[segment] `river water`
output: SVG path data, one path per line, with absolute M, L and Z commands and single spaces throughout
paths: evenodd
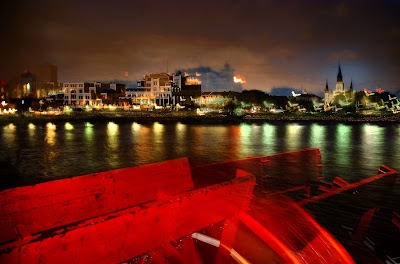
M 97 172 L 167 160 L 187 156 L 192 165 L 199 165 L 208 163 L 241 159 L 251 156 L 260 156 L 309 148 L 319 148 L 322 154 L 323 172 L 326 181 L 330 181 L 337 175 L 350 182 L 354 182 L 376 174 L 380 165 L 384 164 L 398 171 L 400 170 L 400 124 L 355 123 L 351 124 L 339 123 L 281 122 L 225 124 L 199 124 L 175 122 L 162 123 L 156 122 L 145 122 L 141 123 L 126 121 L 117 123 L 104 121 L 92 122 L 70 122 L 58 121 L 54 123 L 11 123 L 0 126 L 0 189 L 21 186 Z M 325 207 L 314 208 L 313 215 L 335 235 L 340 237 L 342 232 L 342 222 L 351 219 L 348 215 L 355 207 L 347 208 L 348 200 L 340 202 L 333 200 Z M 400 209 L 400 188 L 398 183 L 396 189 L 386 199 L 390 200 L 391 207 L 386 212 L 381 209 L 390 225 L 392 210 Z M 387 242 L 400 237 L 391 231 L 391 238 L 386 231 L 378 229 L 376 238 L 384 248 L 391 248 L 394 253 L 400 249 Z M 367 197 L 381 197 L 381 193 L 366 193 Z M 377 226 L 384 226 L 382 220 Z
M 8 171 L 16 171 L 17 177 L 11 185 L 19 186 L 96 172 L 150 163 L 181 157 L 189 157 L 191 164 L 196 165 L 213 162 L 241 159 L 250 156 L 257 156 L 297 150 L 312 147 L 318 148 L 322 151 L 323 173 L 328 179 L 338 175 L 349 181 L 355 181 L 375 174 L 381 163 L 400 171 L 400 124 L 378 124 L 306 123 L 284 122 L 265 123 L 218 124 L 212 125 L 198 124 L 168 123 L 164 124 L 156 122 L 143 123 L 129 122 L 116 123 L 110 122 L 79 122 L 73 123 L 65 122 L 49 123 L 40 124 L 28 123 L 7 124 L 0 127 L 0 156 L 4 175 L 4 166 L 9 166 Z

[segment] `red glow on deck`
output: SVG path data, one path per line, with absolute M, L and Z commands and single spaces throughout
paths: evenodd
M 347 251 L 307 213 L 295 202 L 280 195 L 284 193 L 303 190 L 310 195 L 306 182 L 320 177 L 320 154 L 318 148 L 300 151 L 263 157 L 252 157 L 237 161 L 190 167 L 187 158 L 88 175 L 7 190 L 0 192 L 0 263 L 55 263 L 59 262 L 72 263 L 115 263 L 131 260 L 135 263 L 155 263 L 173 259 L 181 263 L 228 263 L 234 260 L 240 263 L 256 263 L 282 260 L 286 263 L 354 263 Z M 257 178 L 283 178 L 282 172 L 299 175 L 296 179 L 288 177 L 290 188 L 283 186 L 263 197 L 253 197 Z M 192 233 L 205 234 L 221 244 L 206 245 L 192 237 Z M 293 168 L 281 168 L 282 161 L 292 163 Z M 351 184 L 344 181 L 336 181 L 346 188 Z M 305 164 L 309 165 L 309 172 L 304 168 Z

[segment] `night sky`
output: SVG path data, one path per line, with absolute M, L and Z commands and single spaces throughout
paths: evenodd
M 47 62 L 58 65 L 59 82 L 116 80 L 134 81 L 147 73 L 170 71 L 203 67 L 210 67 L 218 72 L 227 63 L 248 82 L 243 85 L 243 89 L 259 89 L 267 92 L 276 87 L 305 88 L 310 92 L 322 92 L 327 77 L 329 85 L 333 90 L 336 80 L 338 63 L 341 63 L 346 90 L 352 78 L 355 91 L 367 88 L 373 90 L 378 86 L 385 90 L 392 91 L 400 89 L 400 1 L 284 1 L 207 0 L 197 1 L 138 1 L 134 0 L 92 1 L 38 1 L 1 3 L 1 25 L 2 29 L 0 79 L 8 79 L 38 63 Z

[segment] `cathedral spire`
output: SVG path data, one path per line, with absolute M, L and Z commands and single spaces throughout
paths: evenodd
M 325 92 L 329 92 L 328 83 L 327 78 L 326 80 L 326 84 L 324 92 L 325 90 Z
M 351 82 L 349 90 L 351 93 L 353 90 L 353 84 L 351 79 Z
M 343 76 L 342 75 L 340 63 L 339 62 L 339 66 L 337 78 L 337 82 L 343 82 Z

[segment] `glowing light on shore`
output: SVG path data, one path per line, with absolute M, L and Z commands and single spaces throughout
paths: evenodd
M 154 132 L 154 133 L 158 135 L 162 133 L 164 129 L 164 125 L 160 124 L 159 122 L 155 122 L 153 126 Z
M 37 127 L 32 123 L 29 123 L 28 126 L 29 130 L 33 130 Z
M 141 127 L 141 125 L 136 122 L 133 122 L 132 125 L 132 130 L 135 131 L 139 131 Z
M 186 131 L 186 127 L 187 129 L 186 125 L 179 122 L 176 124 L 176 129 L 178 132 L 182 132 Z
M 234 76 L 233 79 L 235 83 L 242 83 L 240 84 L 246 83 L 246 81 L 244 77 L 240 75 L 238 75 L 238 74 Z
M 74 128 L 72 124 L 68 122 L 66 122 L 65 125 L 65 129 L 68 130 L 72 130 Z
M 50 130 L 56 130 L 56 125 L 50 122 L 49 121 L 46 125 L 47 129 Z
M 107 125 L 107 135 L 110 137 L 116 137 L 114 136 L 118 135 L 119 125 L 113 122 L 109 122 Z

